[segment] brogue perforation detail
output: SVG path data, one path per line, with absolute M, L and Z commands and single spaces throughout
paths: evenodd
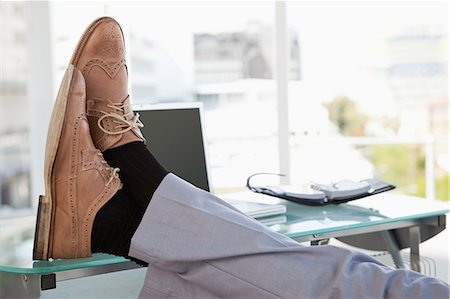
M 90 243 L 89 241 L 91 237 L 91 229 L 92 231 L 91 225 L 93 222 L 93 217 L 95 217 L 97 212 L 104 204 L 107 200 L 110 197 L 108 196 L 111 192 L 112 186 L 114 185 L 113 181 L 111 184 L 106 185 L 102 192 L 96 199 L 90 207 L 84 221 L 84 233 L 83 248 L 86 252 L 90 251 L 89 245 Z
M 73 133 L 71 149 L 71 169 L 69 183 L 69 201 L 71 213 L 71 245 L 73 249 L 77 249 L 77 233 L 76 226 L 77 218 L 76 220 L 77 210 L 77 205 L 75 200 L 76 196 L 76 185 L 75 185 L 77 173 L 76 173 L 78 145 L 78 134 L 80 122 L 82 118 L 86 118 L 84 114 L 79 114 L 75 120 L 73 129 Z
M 82 151 L 82 170 L 85 170 L 90 168 L 90 164 L 92 163 L 87 162 L 88 158 L 88 154 L 89 154 L 88 150 L 84 149 Z
M 102 59 L 98 58 L 94 58 L 94 59 L 89 60 L 85 65 L 82 71 L 83 75 L 87 77 L 91 69 L 95 66 L 97 66 L 103 69 L 108 75 L 111 79 L 114 79 L 117 74 L 119 69 L 123 66 L 125 66 L 126 71 L 127 70 L 126 65 L 126 60 L 122 59 L 118 62 L 111 66 L 106 62 Z
M 90 253 L 90 243 L 91 231 L 92 227 L 93 219 L 98 211 L 105 203 L 111 197 L 111 193 L 116 186 L 119 179 L 118 175 L 117 177 L 118 168 L 111 168 L 109 165 L 108 167 L 106 162 L 103 158 L 102 153 L 97 150 L 94 154 L 93 161 L 88 162 L 85 164 L 89 166 L 89 169 L 95 169 L 101 174 L 105 181 L 105 185 L 101 193 L 94 199 L 92 203 L 89 207 L 87 213 L 84 218 L 83 225 L 83 229 L 80 231 L 81 235 L 79 239 L 81 243 L 82 248 L 80 249 L 82 250 L 81 254 Z M 84 154 L 90 152 L 86 151 L 83 151 Z M 110 177 L 108 182 L 108 176 Z

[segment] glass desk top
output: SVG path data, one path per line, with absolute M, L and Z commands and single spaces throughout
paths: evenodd
M 443 215 L 450 212 L 450 202 L 439 201 L 398 194 L 394 192 L 388 192 L 352 201 L 348 203 L 335 205 L 333 204 L 319 207 L 303 205 L 259 194 L 248 192 L 227 195 L 226 197 L 235 200 L 246 200 L 264 202 L 275 204 L 281 204 L 285 205 L 287 210 L 285 214 L 273 217 L 275 221 L 271 222 L 264 218 L 257 219 L 264 223 L 267 222 L 269 227 L 278 232 L 293 238 L 315 234 L 319 234 L 371 226 L 408 220 L 416 220 L 429 217 Z
M 0 271 L 28 274 L 43 274 L 71 270 L 86 268 L 97 266 L 109 265 L 129 262 L 129 260 L 122 257 L 119 257 L 107 254 L 93 254 L 93 256 L 89 258 L 71 259 L 63 259 L 47 261 L 34 261 L 30 258 L 19 261 L 10 261 L 9 264 L 0 264 Z M 31 253 L 32 247 L 30 247 L 30 255 Z
M 229 198 L 281 204 L 285 204 L 288 210 L 285 214 L 258 219 L 274 230 L 293 238 L 346 230 L 408 220 L 416 220 L 429 217 L 443 215 L 450 211 L 449 202 L 443 202 L 396 194 L 392 191 L 356 200 L 345 204 L 314 207 L 289 202 L 250 192 L 236 194 L 228 194 L 224 197 Z M 0 244 L 0 271 L 20 273 L 40 274 L 128 262 L 128 259 L 105 254 L 95 254 L 90 258 L 69 260 L 35 261 L 31 260 L 33 242 L 32 237 L 34 233 L 34 225 L 28 225 L 27 239 L 11 244 Z
M 35 221 L 34 217 L 28 217 L 31 218 L 14 219 L 15 225 L 8 225 L 8 221 L 2 220 L 0 224 L 0 234 L 2 234 L 0 245 L 0 272 L 4 271 L 12 273 L 33 274 L 45 274 L 63 271 L 118 264 L 122 264 L 127 265 L 130 261 L 122 257 L 106 254 L 95 254 L 91 257 L 87 258 L 73 259 L 62 259 L 46 261 L 32 261 L 32 254 L 34 230 Z M 7 235 L 17 234 L 17 238 L 9 239 Z

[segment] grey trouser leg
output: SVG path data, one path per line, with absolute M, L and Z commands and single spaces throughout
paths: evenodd
M 143 298 L 315 298 L 449 298 L 449 285 L 439 280 L 406 270 L 395 270 L 380 263 L 369 256 L 332 246 L 305 247 L 285 236 L 274 232 L 239 212 L 220 199 L 189 184 L 172 174 L 168 174 L 155 193 L 141 223 L 132 240 L 130 255 L 149 263 L 149 268 L 141 294 Z

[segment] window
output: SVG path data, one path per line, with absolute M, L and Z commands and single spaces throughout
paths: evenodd
M 293 180 L 300 181 L 310 180 L 331 181 L 346 178 L 360 179 L 373 176 L 390 181 L 398 186 L 400 191 L 425 197 L 425 182 L 431 188 L 436 184 L 436 194 L 441 198 L 449 198 L 448 187 L 438 182 L 448 181 L 449 170 L 448 151 L 449 122 L 447 113 L 441 114 L 436 110 L 448 111 L 448 3 L 441 2 L 288 2 L 288 23 L 291 34 L 297 37 L 300 56 L 300 80 L 290 80 L 291 159 Z M 426 171 L 425 163 L 431 163 L 433 167 Z M 434 136 L 435 140 L 431 142 L 428 136 Z M 297 51 L 291 49 L 291 56 Z
M 1 17 L 2 21 L 1 38 L 1 67 L 0 90 L 0 194 L 0 218 L 13 216 L 11 212 L 15 210 L 21 211 L 31 207 L 30 194 L 30 181 L 29 130 L 27 94 L 27 57 L 25 39 L 26 26 L 23 6 L 24 2 L 6 2 L 1 4 Z
M 318 181 L 377 176 L 398 185 L 400 190 L 411 194 L 430 195 L 430 186 L 436 186 L 436 198 L 448 198 L 449 159 L 448 154 L 448 54 L 448 15 L 446 2 L 287 2 L 289 62 L 289 131 L 291 182 Z M 50 107 L 72 52 L 85 27 L 98 16 L 110 15 L 118 19 L 125 31 L 133 103 L 201 101 L 204 107 L 213 183 L 218 191 L 241 189 L 248 175 L 258 171 L 278 171 L 277 91 L 275 64 L 276 33 L 275 26 L 275 2 L 104 2 L 53 2 L 32 4 L 45 6 L 49 28 L 40 34 L 49 39 L 34 46 L 49 50 L 48 73 L 44 80 L 53 80 L 53 96 L 45 97 Z M 37 192 L 43 192 L 41 171 L 30 174 L 33 163 L 42 163 L 34 151 L 44 143 L 46 126 L 35 126 L 37 120 L 30 117 L 29 110 L 40 104 L 26 100 L 34 83 L 28 80 L 32 61 L 28 61 L 27 46 L 31 31 L 27 29 L 27 8 L 32 2 L 2 2 L 1 69 L 0 217 L 11 210 L 35 209 Z M 31 128 L 40 132 L 31 134 Z

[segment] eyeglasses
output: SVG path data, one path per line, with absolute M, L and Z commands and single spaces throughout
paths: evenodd
M 276 173 L 270 173 L 262 172 L 260 173 L 255 173 L 251 175 L 247 178 L 246 185 L 247 188 L 252 191 L 258 193 L 262 193 L 270 195 L 273 194 L 275 197 L 276 195 L 283 191 L 280 188 L 280 192 L 276 192 L 279 190 L 275 187 L 258 187 L 252 186 L 250 182 L 252 178 L 256 176 L 265 175 L 273 175 L 283 177 L 287 175 Z

